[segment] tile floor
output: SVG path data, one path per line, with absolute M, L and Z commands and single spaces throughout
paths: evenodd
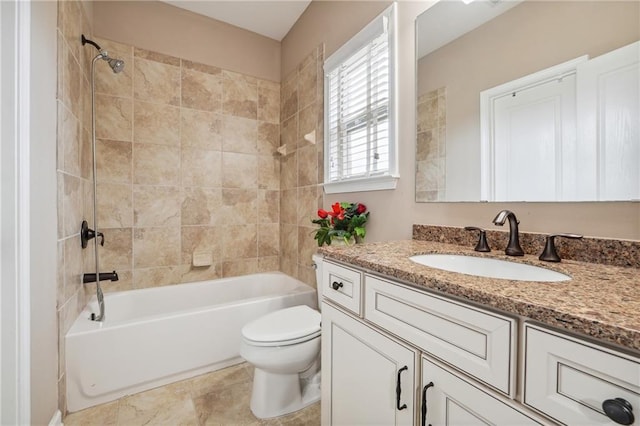
M 157 425 L 217 425 L 224 426 L 247 425 L 275 426 L 320 425 L 320 404 L 318 403 L 292 414 L 275 419 L 261 420 L 254 417 L 249 408 L 253 371 L 250 365 L 244 363 L 140 393 L 127 396 L 115 401 L 69 414 L 64 419 L 64 426 L 84 425 L 117 426 Z

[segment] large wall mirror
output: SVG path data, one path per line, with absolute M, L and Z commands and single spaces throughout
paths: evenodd
M 440 0 L 416 19 L 417 46 L 416 201 L 640 201 L 640 1 L 560 1 Z

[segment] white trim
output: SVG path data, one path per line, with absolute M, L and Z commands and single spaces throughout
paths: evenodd
M 17 47 L 18 59 L 18 91 L 17 95 L 18 109 L 18 144 L 19 148 L 17 161 L 19 169 L 18 196 L 18 243 L 20 247 L 18 263 L 18 327 L 19 337 L 18 356 L 18 379 L 19 423 L 24 424 L 30 423 L 31 415 L 30 393 L 31 389 L 30 384 L 31 380 L 30 367 L 31 360 L 30 349 L 30 221 L 31 214 L 30 209 L 30 114 L 31 44 L 31 2 L 18 1 L 18 43 Z
M 0 249 L 0 282 L 3 282 L 6 272 L 6 265 L 3 266 L 8 260 L 3 249 L 6 237 L 3 235 L 6 231 L 4 224 L 6 217 L 4 210 L 7 204 L 4 200 L 5 191 L 3 186 L 0 186 L 0 218 Z M 4 394 L 6 393 L 4 384 L 6 381 L 4 364 L 6 357 L 4 353 L 9 346 L 5 342 L 4 330 L 0 325 L 0 385 L 0 397 L 0 422 L 2 424 L 6 411 L 3 411 L 3 402 L 5 398 Z M 4 32 L 0 30 L 0 101 L 4 100 L 6 96 L 10 96 L 4 94 L 4 67 L 6 63 L 5 53 L 2 48 L 3 40 L 8 37 L 3 36 Z M 0 175 L 2 175 L 2 181 L 7 180 L 4 162 L 3 149 L 7 142 L 2 142 L 0 145 Z M 5 113 L 5 106 L 0 102 L 0 141 L 4 141 L 4 135 L 6 131 L 6 124 L 3 128 L 3 117 Z M 6 322 L 5 316 L 7 315 L 3 306 L 4 291 L 0 287 L 0 318 L 3 318 L 3 322 Z M 7 25 L 3 22 L 3 8 L 0 3 L 0 26 L 6 30 Z
M 398 131 L 397 117 L 398 105 L 398 74 L 397 69 L 398 63 L 397 4 L 394 0 L 392 4 L 333 54 L 325 60 L 324 67 L 324 130 L 325 138 L 324 161 L 324 172 L 325 180 L 324 185 L 325 193 L 329 194 L 336 193 L 383 190 L 395 189 L 399 178 Z M 326 181 L 330 178 L 329 163 L 330 150 L 326 144 L 330 134 L 328 117 L 329 93 L 328 74 L 375 37 L 384 31 L 384 21 L 386 17 L 388 21 L 388 29 L 387 27 L 390 65 L 389 72 L 389 102 L 388 109 L 389 119 L 388 170 L 385 175 L 362 178 L 347 179 L 334 182 Z
M 399 147 L 398 122 L 398 70 L 397 72 L 398 64 L 398 27 L 397 23 L 398 19 L 397 2 L 393 2 L 392 4 L 385 12 L 389 10 L 389 57 L 391 62 L 389 79 L 390 83 L 389 92 L 389 139 L 389 174 L 388 178 L 393 178 L 397 181 L 399 178 L 399 158 L 398 151 Z M 394 181 L 393 188 L 383 188 L 386 189 L 395 189 L 396 185 Z
M 2 29 L 2 43 L 3 49 L 0 59 L 0 74 L 2 90 L 2 103 L 0 108 L 2 144 L 1 150 L 2 184 L 1 224 L 2 242 L 2 255 L 0 264 L 2 280 L 0 304 L 2 311 L 2 336 L 0 340 L 1 382 L 2 403 L 0 407 L 0 424 L 29 424 L 31 419 L 30 406 L 30 249 L 29 241 L 30 199 L 30 102 L 30 61 L 31 3 L 24 1 L 0 2 Z
M 328 183 L 324 183 L 324 190 L 326 194 L 342 193 L 368 191 L 385 190 L 391 190 L 396 188 L 399 177 L 386 175 L 384 176 L 350 180 Z
M 565 62 L 491 88 L 480 92 L 480 118 L 481 140 L 481 154 L 480 158 L 481 170 L 481 201 L 494 201 L 495 197 L 494 190 L 494 156 L 493 152 L 494 136 L 494 100 L 518 91 L 524 90 L 576 72 L 578 64 L 585 62 L 589 59 L 589 55 L 584 55 Z
M 57 410 L 52 417 L 48 425 L 49 426 L 63 426 L 62 418 L 62 414 L 60 410 Z

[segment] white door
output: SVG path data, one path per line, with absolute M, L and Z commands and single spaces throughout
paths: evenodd
M 347 315 L 328 304 L 323 302 L 322 319 L 322 425 L 386 425 L 414 425 L 415 378 L 418 356 L 417 352 L 372 329 L 356 319 Z
M 578 67 L 577 92 L 579 143 L 578 149 L 579 163 L 579 196 L 583 199 L 602 200 L 640 200 L 640 41 L 582 63 Z
M 565 194 L 571 187 L 571 182 L 563 182 L 576 174 L 571 172 L 573 165 L 575 137 L 575 73 L 558 79 L 551 80 L 520 89 L 494 100 L 493 104 L 494 120 L 493 160 L 494 164 L 494 201 L 552 201 L 572 198 L 570 194 Z
M 519 411 L 501 400 L 497 397 L 485 392 L 478 386 L 469 381 L 463 379 L 430 359 L 422 357 L 422 372 L 421 425 L 439 426 L 444 425 L 451 426 L 482 425 L 503 425 L 508 426 L 541 425 L 532 416 Z

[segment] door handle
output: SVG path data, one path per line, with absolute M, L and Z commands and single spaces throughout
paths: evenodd
M 408 366 L 405 366 L 398 370 L 397 378 L 396 391 L 396 402 L 397 408 L 398 410 L 402 410 L 407 408 L 407 404 L 400 405 L 401 399 L 401 373 L 406 370 L 408 370 Z
M 429 388 L 434 386 L 434 382 L 429 382 L 428 384 L 424 386 L 422 393 L 422 400 L 421 413 L 422 423 L 421 421 L 422 426 L 426 426 L 427 404 L 427 391 Z

